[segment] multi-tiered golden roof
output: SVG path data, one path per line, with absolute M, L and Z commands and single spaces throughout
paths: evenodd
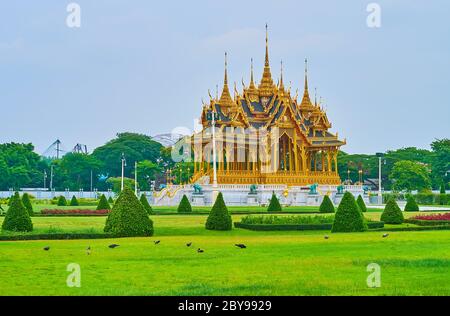
M 346 142 L 338 139 L 337 135 L 330 132 L 331 125 L 321 104 L 310 99 L 308 88 L 307 62 L 305 59 L 305 79 L 303 96 L 299 104 L 297 99 L 298 95 L 292 96 L 290 89 L 285 88 L 283 80 L 283 66 L 281 66 L 281 73 L 278 84 L 274 84 L 270 68 L 268 39 L 266 26 L 266 47 L 264 68 L 262 78 L 257 87 L 254 80 L 252 59 L 250 82 L 248 86 L 244 85 L 242 93 L 238 92 L 234 85 L 234 97 L 231 96 L 228 83 L 227 60 L 225 55 L 225 67 L 224 84 L 220 98 L 211 96 L 208 104 L 204 104 L 201 119 L 203 131 L 192 136 L 191 141 L 194 154 L 195 170 L 192 182 L 211 181 L 213 176 L 211 134 L 211 113 L 216 115 L 216 144 L 217 178 L 219 184 L 281 184 L 302 186 L 312 184 L 340 184 L 337 166 L 338 149 Z

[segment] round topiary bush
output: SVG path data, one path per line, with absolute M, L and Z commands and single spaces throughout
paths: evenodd
M 417 212 L 419 211 L 419 207 L 415 200 L 415 198 L 411 195 L 407 198 L 407 202 L 405 206 L 404 211 L 409 212 Z
M 67 202 L 65 197 L 63 196 L 59 196 L 57 203 L 58 206 L 67 206 Z
M 99 210 L 110 210 L 111 208 L 111 207 L 107 200 L 105 195 L 103 194 L 102 194 L 99 201 L 96 209 Z
M 154 214 L 153 210 L 148 201 L 147 196 L 146 198 L 145 194 L 142 194 L 140 198 L 140 201 L 146 211 L 148 215 L 150 215 Z
M 282 210 L 281 204 L 280 203 L 277 197 L 273 191 L 273 193 L 270 202 L 269 206 L 268 207 L 267 212 L 281 212 Z
M 34 216 L 34 213 L 32 204 L 29 196 L 28 193 L 24 193 L 22 196 L 22 202 L 25 207 L 27 211 L 30 216 Z
M 177 211 L 179 213 L 192 213 L 192 208 L 190 203 L 189 200 L 186 195 L 183 195 L 183 196 L 178 206 Z
M 366 231 L 368 228 L 362 213 L 359 208 L 353 196 L 350 192 L 346 192 L 343 197 L 337 209 L 332 228 L 332 232 L 359 232 Z
M 361 195 L 358 195 L 357 201 L 356 201 L 359 208 L 361 212 L 365 213 L 366 211 L 367 213 L 367 208 L 365 203 Z
M 325 195 L 321 204 L 319 210 L 321 213 L 334 213 L 335 211 L 334 205 L 333 204 L 331 200 L 328 195 Z
M 152 222 L 143 206 L 130 188 L 125 187 L 117 199 L 106 221 L 104 231 L 122 237 L 152 236 L 154 231 Z
M 227 231 L 232 229 L 232 219 L 224 202 L 222 193 L 220 192 L 218 195 L 213 207 L 212 208 L 205 225 L 206 229 L 211 230 Z
M 2 225 L 2 229 L 7 231 L 28 232 L 33 231 L 33 225 L 29 214 L 27 210 L 23 204 L 18 192 L 17 191 L 11 200 L 11 204 L 6 214 Z
M 390 198 L 387 203 L 383 212 L 380 220 L 386 223 L 387 224 L 399 224 L 403 223 L 404 218 L 401 210 L 397 204 L 394 198 Z
M 70 206 L 79 206 L 79 203 L 75 195 L 73 195 L 70 202 Z

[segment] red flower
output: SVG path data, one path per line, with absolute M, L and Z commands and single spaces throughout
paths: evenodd
M 421 215 L 413 217 L 413 219 L 422 220 L 433 220 L 446 221 L 450 221 L 450 211 L 449 213 L 441 214 L 425 215 Z

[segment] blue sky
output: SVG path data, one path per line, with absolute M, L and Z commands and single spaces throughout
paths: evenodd
M 58 137 L 68 149 L 77 143 L 87 144 L 91 149 L 102 144 L 120 131 L 135 131 L 151 135 L 168 132 L 179 125 L 193 129 L 193 120 L 200 114 L 202 98 L 208 99 L 208 89 L 215 90 L 216 84 L 223 85 L 223 51 L 229 54 L 229 79 L 240 84 L 242 77 L 248 83 L 251 57 L 255 62 L 255 77 L 260 79 L 264 57 L 264 24 L 269 23 L 270 57 L 273 77 L 279 77 L 280 59 L 284 60 L 284 83 L 292 82 L 292 90 L 303 87 L 303 68 L 305 56 L 309 59 L 309 80 L 311 91 L 315 86 L 323 98 L 333 127 L 348 142 L 343 151 L 369 153 L 409 146 L 428 148 L 433 139 L 450 137 L 450 1 L 428 1 L 412 0 L 378 1 L 382 10 L 381 29 L 368 28 L 366 7 L 371 1 L 301 1 L 295 0 L 261 1 L 219 1 L 77 0 L 81 7 L 81 29 L 71 29 L 66 26 L 66 7 L 71 1 L 33 1 L 17 0 L 0 2 L 0 142 L 33 142 L 40 153 Z

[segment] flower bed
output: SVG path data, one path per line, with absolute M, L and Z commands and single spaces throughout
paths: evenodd
M 423 220 L 433 220 L 446 221 L 450 221 L 450 213 L 444 213 L 446 214 L 441 214 L 425 215 L 421 215 L 413 217 L 412 219 Z
M 45 209 L 41 211 L 41 215 L 52 216 L 64 215 L 77 216 L 103 216 L 109 214 L 110 210 L 100 210 L 78 209 L 72 209 L 68 210 L 60 209 Z
M 422 215 L 416 216 L 405 220 L 404 222 L 421 226 L 443 226 L 450 225 L 450 213 L 446 213 L 444 214 Z

